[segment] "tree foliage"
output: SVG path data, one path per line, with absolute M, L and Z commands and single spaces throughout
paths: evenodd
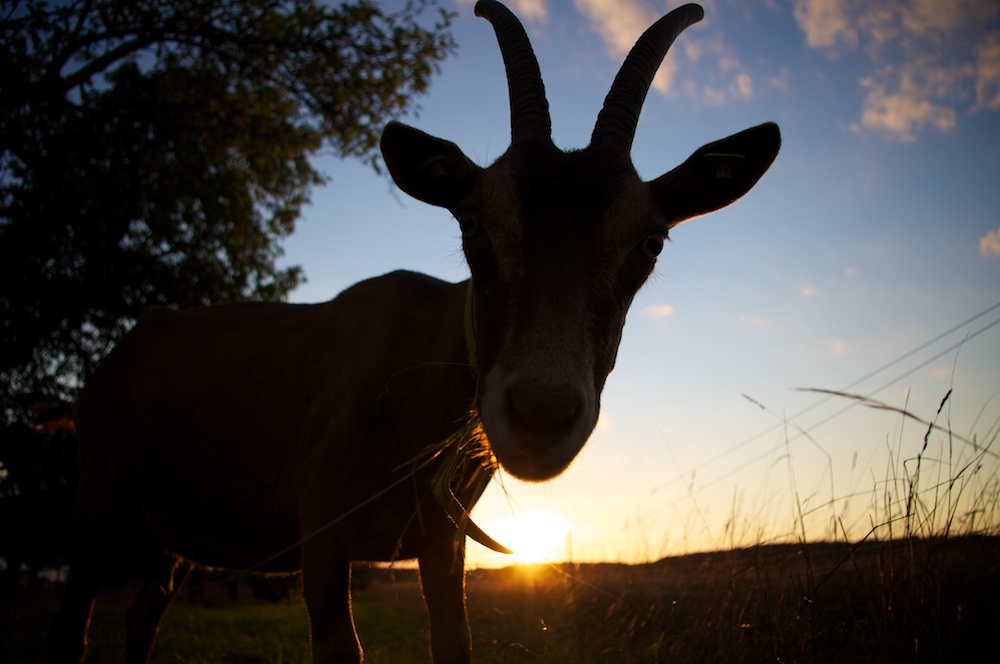
M 363 159 L 378 168 L 376 145 L 384 122 L 413 108 L 415 96 L 426 90 L 439 62 L 454 49 L 446 11 L 432 11 L 433 0 L 414 0 L 396 13 L 384 13 L 369 0 L 351 0 L 334 8 L 318 0 L 0 0 L 0 409 L 7 434 L 38 403 L 70 400 L 81 382 L 148 303 L 188 306 L 244 299 L 281 299 L 302 279 L 300 267 L 278 267 L 281 239 L 290 234 L 312 187 L 323 180 L 308 159 L 322 149 Z M 0 498 L 19 491 L 4 462 L 17 435 L 0 439 Z

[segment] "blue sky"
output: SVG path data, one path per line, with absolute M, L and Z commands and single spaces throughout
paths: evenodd
M 892 412 L 862 407 L 795 388 L 845 388 L 930 419 L 949 388 L 954 390 L 941 419 L 966 439 L 995 438 L 1000 409 L 1000 331 L 1000 307 L 959 326 L 1000 301 L 1000 5 L 994 1 L 716 0 L 705 2 L 706 17 L 677 40 L 646 99 L 632 155 L 638 171 L 647 181 L 672 168 L 701 145 L 767 120 L 780 123 L 784 144 L 775 164 L 749 195 L 723 211 L 675 227 L 654 275 L 632 305 L 617 365 L 604 392 L 602 420 L 581 456 L 563 476 L 543 485 L 526 485 L 503 475 L 474 511 L 476 520 L 500 539 L 520 540 L 518 529 L 540 528 L 553 545 L 541 555 L 561 561 L 571 545 L 573 560 L 652 560 L 664 555 L 793 537 L 804 528 L 814 538 L 832 537 L 832 522 L 855 538 L 865 535 L 892 485 L 913 470 L 926 427 Z M 467 277 L 456 224 L 446 211 L 418 203 L 358 163 L 329 158 L 317 162 L 331 182 L 314 192 L 312 204 L 285 245 L 287 262 L 304 266 L 309 281 L 291 295 L 294 302 L 324 301 L 358 280 L 403 267 L 457 282 Z M 549 98 L 557 146 L 584 147 L 613 76 L 638 34 L 677 3 L 648 0 L 511 0 L 533 42 Z M 453 27 L 460 50 L 444 63 L 417 115 L 402 120 L 458 144 L 474 162 L 487 166 L 510 142 L 507 92 L 500 54 L 488 22 L 473 16 L 471 1 L 443 2 L 460 13 Z M 961 475 L 967 495 L 997 490 L 997 457 L 986 456 L 979 473 Z M 952 478 L 975 451 L 953 436 L 949 456 L 933 472 L 938 480 Z M 932 437 L 923 471 L 949 449 L 946 437 Z M 498 559 L 470 544 L 471 564 L 498 564 Z

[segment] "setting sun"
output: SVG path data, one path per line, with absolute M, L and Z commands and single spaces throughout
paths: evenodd
M 569 541 L 572 525 L 568 520 L 554 513 L 541 511 L 532 511 L 523 513 L 490 523 L 484 524 L 486 532 L 503 544 L 513 550 L 512 561 L 524 564 L 555 561 L 561 562 L 569 558 Z

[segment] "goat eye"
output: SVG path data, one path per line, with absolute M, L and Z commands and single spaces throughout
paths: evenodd
M 472 216 L 463 216 L 459 218 L 459 224 L 463 237 L 468 238 L 472 237 L 478 233 L 480 227 L 477 219 Z
M 649 235 L 640 246 L 640 250 L 644 256 L 654 260 L 662 251 L 664 244 L 664 238 L 657 235 Z

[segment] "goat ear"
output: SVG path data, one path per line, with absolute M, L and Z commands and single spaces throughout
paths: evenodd
M 454 143 L 440 139 L 400 123 L 390 122 L 383 131 L 380 144 L 384 160 L 394 181 L 403 191 L 417 199 L 433 205 L 451 208 L 471 189 L 473 175 L 480 169 L 471 162 Z
M 778 126 L 773 123 L 765 123 L 718 141 L 705 145 L 690 156 L 683 164 L 649 183 L 671 227 L 685 220 L 725 207 L 747 193 L 770 166 L 777 154 L 781 141 Z

